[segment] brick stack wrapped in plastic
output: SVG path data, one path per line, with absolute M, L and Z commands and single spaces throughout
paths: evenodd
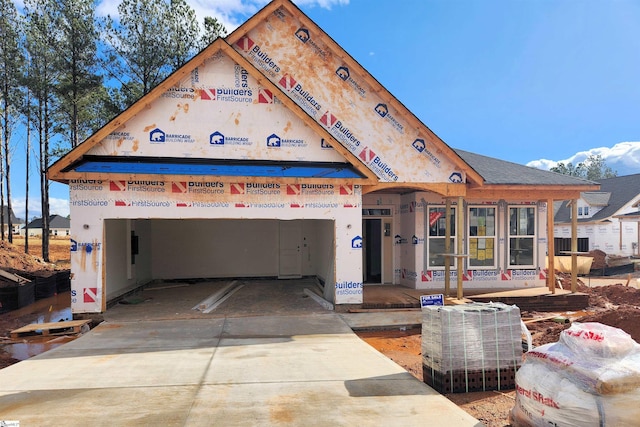
M 430 306 L 423 308 L 422 331 L 422 350 L 423 378 L 425 383 L 442 393 L 453 393 L 477 391 L 514 389 L 515 383 L 515 374 L 522 361 L 522 334 L 520 312 L 518 306 L 511 306 L 500 303 L 472 303 L 452 306 Z
M 640 346 L 625 331 L 598 323 L 576 323 L 562 332 L 558 342 L 542 345 L 526 353 L 524 362 L 516 376 L 516 403 L 510 414 L 510 423 L 514 426 L 573 426 L 577 427 L 602 426 L 640 426 Z

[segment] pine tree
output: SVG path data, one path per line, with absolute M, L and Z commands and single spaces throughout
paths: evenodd
M 104 28 L 104 34 L 108 52 L 103 64 L 109 78 L 120 84 L 120 90 L 127 107 L 147 93 L 167 76 L 171 70 L 170 61 L 171 57 L 165 21 L 168 7 L 164 0 L 123 0 L 118 7 L 119 20 L 107 16 Z
M 49 262 L 49 185 L 46 175 L 46 171 L 49 165 L 49 143 L 53 133 L 53 112 L 56 106 L 53 88 L 56 84 L 56 53 L 49 41 L 56 36 L 55 11 L 52 5 L 56 0 L 25 0 L 25 22 L 26 48 L 29 59 L 29 75 L 25 85 L 31 94 L 34 112 L 35 129 L 38 134 L 39 146 L 39 168 L 41 199 L 42 227 L 42 257 L 45 261 Z
M 11 195 L 10 164 L 11 152 L 10 148 L 12 128 L 18 121 L 18 110 L 17 106 L 20 96 L 20 87 L 19 83 L 23 62 L 23 57 L 19 45 L 19 35 L 17 30 L 19 26 L 17 11 L 12 1 L 6 0 L 0 0 L 0 75 L 1 83 L 0 96 L 2 116 L 0 120 L 3 164 L 3 180 L 6 187 L 6 206 L 9 243 L 13 241 L 12 206 Z M 0 224 L 2 239 L 4 240 L 5 221 L 4 214 L 4 190 L 0 198 Z
M 166 24 L 168 31 L 167 37 L 169 50 L 168 50 L 171 67 L 173 71 L 177 70 L 196 54 L 199 46 L 198 39 L 200 30 L 196 18 L 195 11 L 187 4 L 185 0 L 171 0 L 167 14 Z
M 58 29 L 57 37 L 53 42 L 53 48 L 58 53 L 56 65 L 58 69 L 58 78 L 56 84 L 56 95 L 59 99 L 58 121 L 56 130 L 65 135 L 64 139 L 68 142 L 71 148 L 75 147 L 91 133 L 97 129 L 86 124 L 93 122 L 94 108 L 96 99 L 94 95 L 102 90 L 102 80 L 97 71 L 97 47 L 98 35 L 95 17 L 95 5 L 93 0 L 66 0 L 51 2 L 55 12 L 55 18 Z

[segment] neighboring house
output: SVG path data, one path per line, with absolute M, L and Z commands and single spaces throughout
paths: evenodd
M 443 290 L 453 279 L 459 288 L 521 288 L 545 286 L 546 237 L 553 234 L 553 201 L 578 198 L 581 192 L 599 190 L 595 183 L 450 148 L 289 0 L 274 0 L 227 37 L 213 43 L 124 112 L 52 165 L 47 172 L 50 179 L 69 184 L 71 217 L 72 313 L 104 312 L 109 301 L 154 280 L 201 278 L 265 277 L 292 278 L 314 275 L 324 285 L 324 297 L 340 308 L 362 304 L 364 284 L 385 284 L 420 289 Z
M 586 252 L 597 249 L 602 251 L 609 255 L 629 256 L 640 255 L 638 244 L 640 238 L 640 174 L 629 175 L 599 180 L 601 190 L 597 191 L 582 192 L 577 202 L 577 230 L 578 252 Z M 559 204 L 554 220 L 555 225 L 554 229 L 556 254 L 570 250 L 572 201 L 566 201 Z
M 49 236 L 70 236 L 70 219 L 54 214 L 49 217 Z M 41 236 L 43 231 L 43 223 L 42 218 L 37 218 L 28 223 L 28 231 L 30 236 Z M 23 231 L 27 229 L 23 229 Z
M 24 224 L 24 222 L 16 217 L 12 209 L 11 211 L 11 215 L 12 229 L 14 234 L 16 234 L 16 230 L 19 230 L 20 226 L 20 225 Z M 3 206 L 2 208 L 4 216 L 4 226 L 3 224 L 5 235 L 6 235 L 9 229 L 9 213 L 8 208 L 7 206 Z
M 25 225 L 25 221 L 20 218 L 18 218 L 14 221 L 16 222 L 12 222 L 13 234 L 15 235 L 19 234 L 23 234 L 22 230 Z

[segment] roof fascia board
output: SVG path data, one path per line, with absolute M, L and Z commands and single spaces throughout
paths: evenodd
M 519 198 L 531 200 L 568 200 L 579 199 L 581 192 L 593 189 L 597 189 L 598 185 L 572 186 L 558 186 L 538 185 L 504 185 L 496 184 L 494 185 L 486 185 L 481 188 L 476 189 L 472 188 L 467 188 L 467 198 L 498 199 L 510 199 Z
M 67 177 L 65 182 L 72 180 L 86 180 L 107 181 L 124 180 L 122 181 L 141 180 L 172 182 L 184 181 L 197 182 L 206 182 L 211 180 L 211 176 L 207 175 L 181 175 L 159 174 L 137 174 L 115 173 L 81 172 L 70 171 L 65 173 Z M 216 181 L 227 183 L 235 183 L 239 182 L 256 183 L 306 184 L 362 185 L 372 184 L 370 180 L 354 178 L 326 178 L 288 177 L 234 176 L 216 176 Z
M 47 172 L 48 179 L 64 182 L 69 179 L 67 176 L 68 172 L 62 172 L 62 170 L 68 167 L 78 160 L 93 147 L 125 123 L 134 116 L 150 106 L 150 103 L 158 98 L 170 88 L 179 82 L 183 77 L 202 64 L 217 51 L 220 50 L 223 43 L 222 39 L 217 39 L 207 47 L 176 71 L 170 75 L 157 86 L 97 131 L 86 140 L 50 166 Z
M 226 37 L 225 39 L 230 46 L 234 44 L 265 19 L 281 6 L 286 6 L 286 2 L 282 0 L 272 0 L 259 11 Z
M 299 117 L 302 121 L 319 135 L 323 137 L 337 152 L 347 159 L 349 163 L 353 166 L 369 180 L 374 182 L 378 182 L 377 176 L 357 157 L 349 151 L 340 143 L 325 129 L 311 117 L 298 105 L 286 95 L 283 91 L 236 51 L 231 45 L 224 41 L 223 46 L 221 50 L 233 60 L 244 68 L 250 75 L 256 79 L 259 85 L 269 88 L 287 108 Z
M 584 221 L 580 219 L 577 224 L 578 226 L 589 225 L 600 225 L 611 222 L 610 220 L 606 219 L 592 221 L 588 220 L 584 220 Z M 572 223 L 571 220 L 565 221 L 555 221 L 554 219 L 554 225 L 569 225 Z
M 379 191 L 392 190 L 396 190 L 400 191 L 405 190 L 432 192 L 439 194 L 446 197 L 465 197 L 467 192 L 467 185 L 460 183 L 379 183 L 375 185 L 368 185 L 363 187 L 363 195 Z
M 459 167 L 465 172 L 468 181 L 475 186 L 482 186 L 485 180 L 452 149 L 440 138 L 417 118 L 414 114 L 399 101 L 347 52 L 324 31 L 295 5 L 291 2 L 286 0 L 279 0 L 272 2 L 282 6 L 289 12 L 297 17 L 302 23 L 321 35 L 321 39 L 329 46 L 333 53 L 346 63 L 353 72 L 357 74 L 370 84 L 374 91 L 386 102 L 398 111 L 402 113 L 407 120 L 414 125 L 417 131 L 429 137 L 434 144 L 438 147 Z M 243 34 L 251 30 L 249 27 Z M 229 44 L 234 44 L 236 40 Z

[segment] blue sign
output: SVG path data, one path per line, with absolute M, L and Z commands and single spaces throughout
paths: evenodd
M 421 307 L 432 306 L 444 306 L 444 298 L 443 294 L 436 294 L 432 295 L 424 295 L 420 296 Z

